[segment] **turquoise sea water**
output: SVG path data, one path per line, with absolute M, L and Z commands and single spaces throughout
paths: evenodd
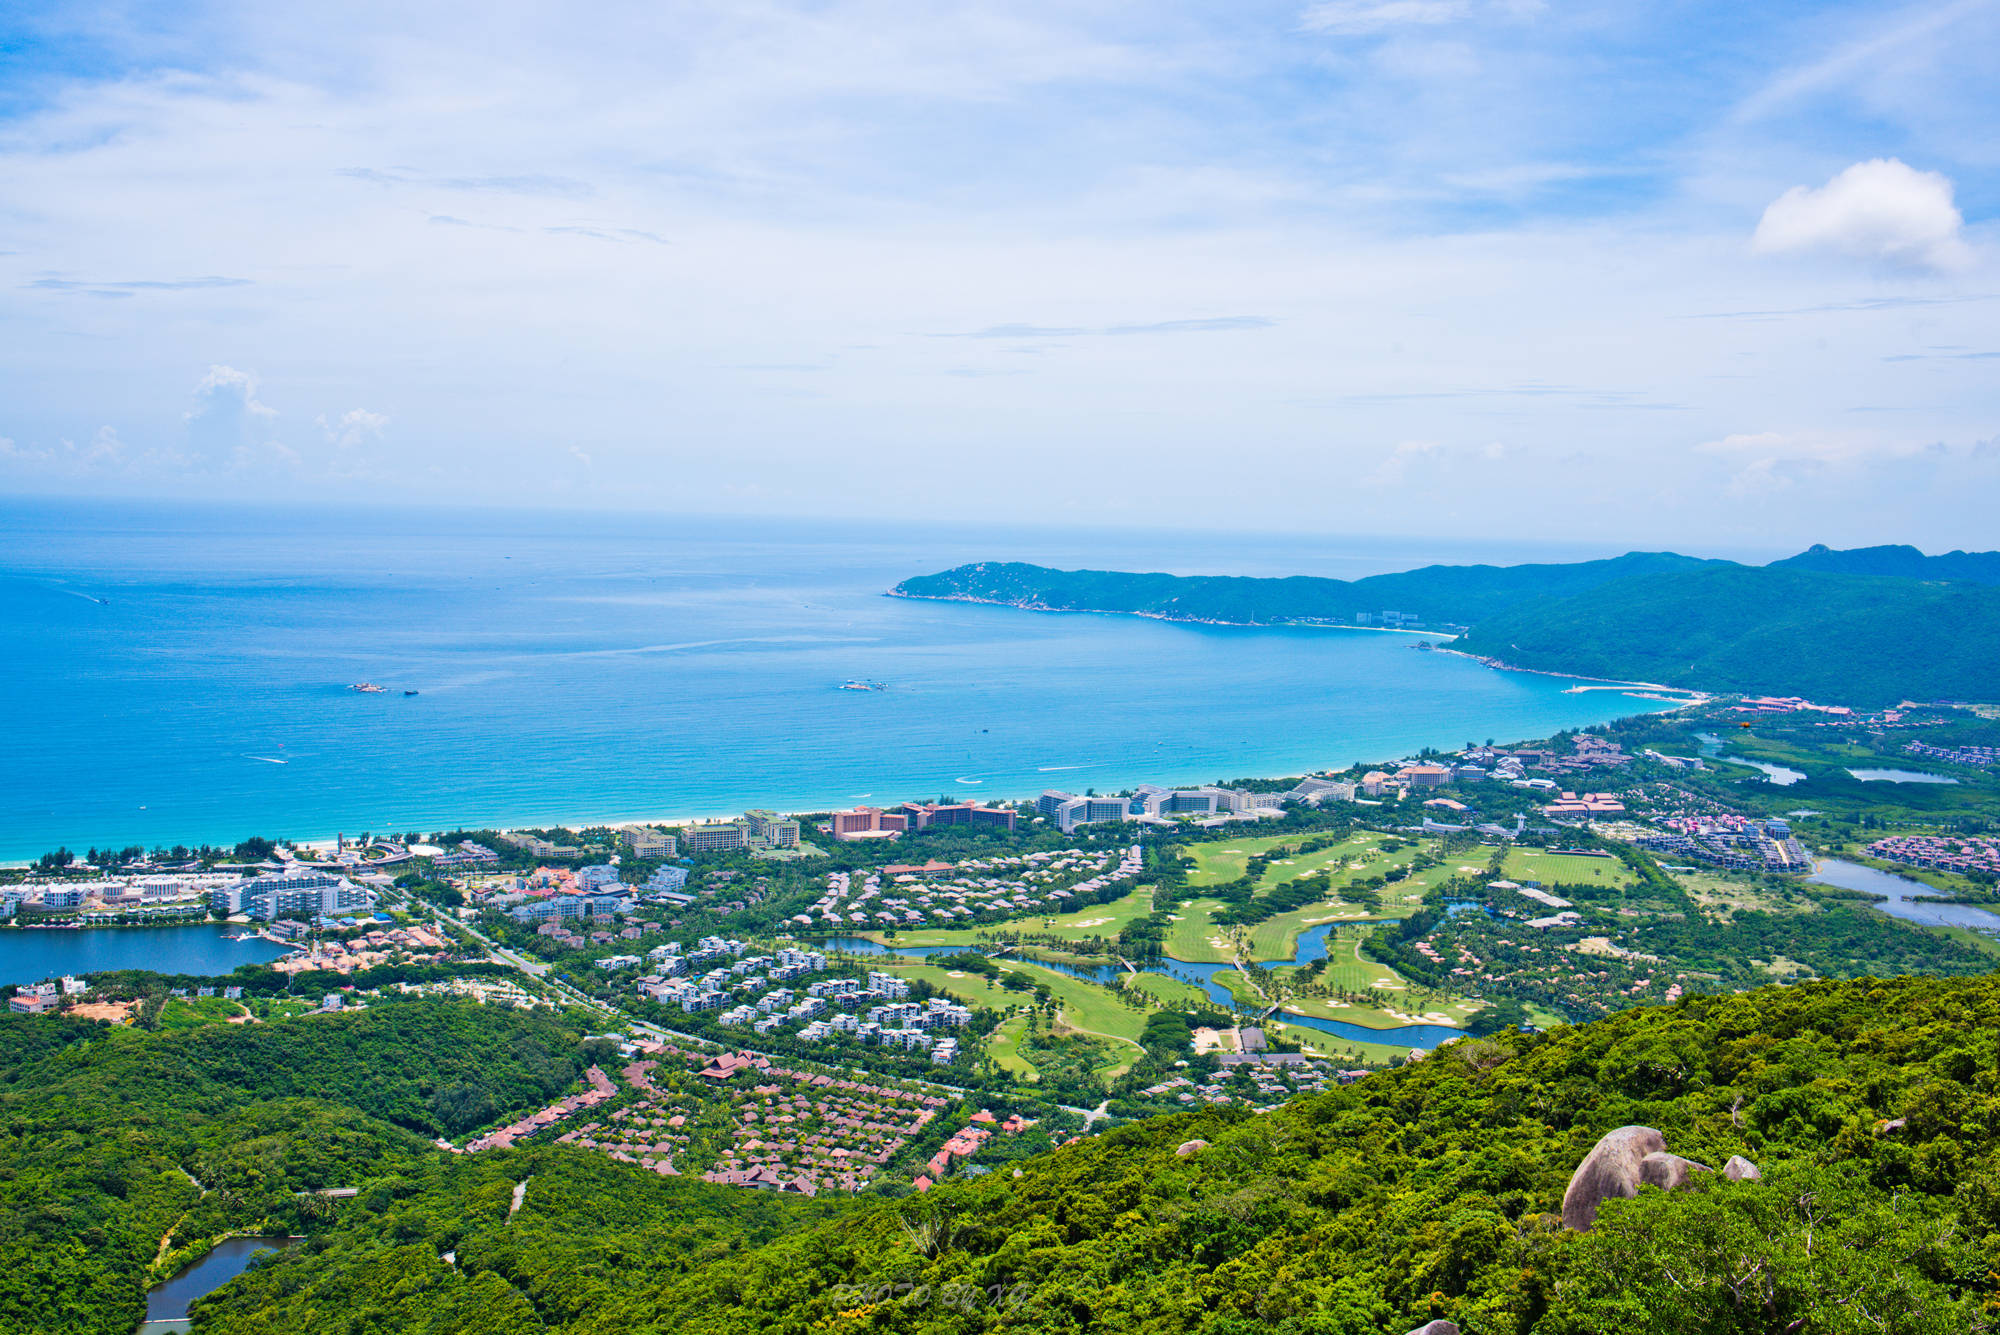
M 1112 616 L 1050 614 L 882 597 L 896 580 L 978 558 L 1199 573 L 1362 575 L 1437 561 L 1578 559 L 1603 552 L 1208 535 L 952 529 L 568 514 L 280 512 L 0 501 L 0 652 L 10 687 L 0 695 L 0 858 L 23 859 L 53 849 L 595 820 L 732 814 L 752 805 L 804 810 L 912 798 L 1020 797 L 1043 790 L 1276 776 L 1474 740 L 1529 737 L 1661 706 L 1609 691 L 1564 696 L 1561 679 L 1497 672 L 1386 633 L 1194 627 Z M 878 693 L 839 690 L 849 677 L 886 682 Z M 367 679 L 390 689 L 372 696 L 345 689 Z

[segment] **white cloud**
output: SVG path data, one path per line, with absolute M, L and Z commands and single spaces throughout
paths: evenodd
M 328 442 L 343 450 L 352 450 L 368 443 L 379 441 L 390 419 L 385 415 L 358 408 L 348 411 L 332 422 L 323 414 L 316 420 Z
M 1953 201 L 1953 183 L 1940 173 L 1919 171 L 1894 158 L 1863 161 L 1846 168 L 1821 188 L 1799 186 L 1787 191 L 1765 210 L 1752 242 L 1755 249 L 1763 254 L 1826 251 L 1911 267 L 1950 270 L 1966 267 L 1972 255 L 1962 236 L 1963 218 Z
M 1406 440 L 1397 444 L 1386 458 L 1368 475 L 1363 479 L 1364 485 L 1385 488 L 1397 487 L 1407 481 L 1412 468 L 1425 464 L 1442 456 L 1444 448 L 1439 442 L 1427 440 Z
M 1885 472 L 1905 471 L 1926 457 L 1934 462 L 1980 458 L 1979 442 L 1961 450 L 1936 441 L 1858 431 L 1800 429 L 1733 434 L 1699 444 L 1694 451 L 1723 460 L 1730 471 L 1728 493 L 1739 498 L 1816 482 L 1878 477 Z
M 194 390 L 195 405 L 185 416 L 187 435 L 197 461 L 213 463 L 225 461 L 240 472 L 248 462 L 262 454 L 269 441 L 269 427 L 278 414 L 257 398 L 258 382 L 254 375 L 226 365 L 213 364 Z

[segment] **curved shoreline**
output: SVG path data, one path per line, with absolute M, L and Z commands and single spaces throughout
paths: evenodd
M 1138 610 L 1051 606 L 1040 603 L 957 594 L 951 595 L 913 594 L 892 587 L 883 596 L 918 601 L 954 602 L 1039 612 L 1139 617 L 1168 623 L 1253 629 L 1314 629 L 1382 633 L 1421 637 L 1442 637 L 1443 642 L 1434 644 L 1433 649 L 1472 661 L 1494 670 L 1524 673 L 1592 684 L 1605 689 L 1632 688 L 1663 692 L 1673 697 L 1677 708 L 1710 702 L 1715 696 L 1703 691 L 1657 683 L 1595 677 L 1516 665 L 1502 660 L 1447 647 L 1460 636 L 1454 632 L 1367 626 L 1319 620 L 1294 620 L 1263 622 L 1244 622 Z
M 962 595 L 913 594 L 892 587 L 882 596 L 917 601 L 937 601 L 993 606 L 1027 611 L 1137 617 L 1170 623 L 1253 629 L 1294 629 L 1343 630 L 1418 636 L 1442 636 L 1447 639 L 1456 638 L 1453 632 L 1368 626 L 1321 620 L 1293 620 L 1266 622 L 1245 622 L 1138 610 L 1077 607 L 1058 607 L 1037 603 Z

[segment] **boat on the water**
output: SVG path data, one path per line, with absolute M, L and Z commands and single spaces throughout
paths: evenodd
M 402 692 L 405 697 L 417 696 L 420 692 L 414 689 L 407 689 Z
M 387 693 L 387 688 L 365 681 L 360 683 L 351 684 L 348 688 L 353 691 L 363 693 Z
M 849 679 L 839 689 L 857 691 L 879 691 L 887 689 L 886 684 L 878 681 L 865 681 L 858 679 Z

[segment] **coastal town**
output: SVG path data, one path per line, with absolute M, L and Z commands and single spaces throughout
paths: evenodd
M 788 1192 L 859 1189 L 891 1172 L 918 1189 L 971 1168 L 1017 1134 L 1078 1134 L 1162 1109 L 1273 1103 L 1425 1054 L 1500 1017 L 1532 1028 L 1771 977 L 1763 951 L 1811 973 L 1838 966 L 1810 934 L 1843 903 L 1810 880 L 1829 852 L 1945 877 L 1971 898 L 2000 871 L 1993 836 L 1940 830 L 1866 834 L 1864 807 L 1846 818 L 1773 808 L 1787 786 L 1729 753 L 1745 718 L 1773 736 L 1808 737 L 1858 716 L 1804 701 L 1757 698 L 1522 745 L 1477 745 L 1259 784 L 1137 785 L 1120 792 L 1050 790 L 1022 802 L 918 802 L 791 815 L 756 809 L 731 820 L 281 841 L 201 854 L 53 858 L 0 886 L 0 913 L 19 929 L 117 930 L 115 925 L 204 920 L 279 953 L 238 980 L 169 988 L 167 1013 L 253 1023 L 340 1016 L 414 996 L 594 1015 L 624 1054 L 569 1095 L 452 1144 L 470 1154 L 546 1138 L 660 1172 Z M 143 1007 L 74 977 L 16 981 L 9 1008 L 33 1014 L 97 1005 L 112 1021 L 134 1022 Z M 1970 775 L 1986 773 L 1979 753 L 1908 740 L 1909 709 L 1879 720 L 1885 745 Z M 933 1122 L 967 1113 L 967 1089 L 1017 1105 L 929 1144 Z M 1105 1104 L 1096 1125 L 1058 1108 Z

